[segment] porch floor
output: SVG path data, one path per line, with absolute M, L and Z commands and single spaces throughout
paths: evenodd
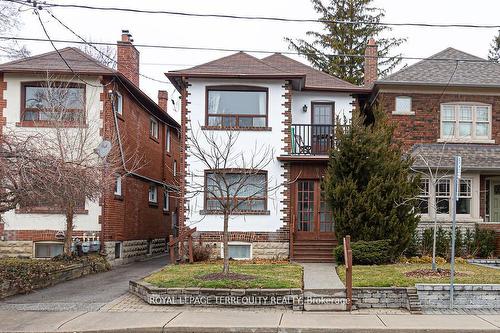
M 338 275 L 335 268 L 337 266 L 333 263 L 299 263 L 303 266 L 304 272 L 304 291 L 333 290 L 341 290 L 345 289 L 345 287 Z

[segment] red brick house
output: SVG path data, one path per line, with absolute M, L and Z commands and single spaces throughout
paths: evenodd
M 481 227 L 494 229 L 498 231 L 500 247 L 500 65 L 452 48 L 448 48 L 438 53 L 375 82 L 373 87 L 372 100 L 377 100 L 383 109 L 388 113 L 391 120 L 397 124 L 395 136 L 415 158 L 414 169 L 423 175 L 420 209 L 422 213 L 421 220 L 421 227 L 428 227 L 435 215 L 442 226 L 448 227 L 451 221 L 451 194 L 454 189 L 451 179 L 454 155 L 462 155 L 463 167 L 456 213 L 459 226 L 463 228 L 473 228 L 477 222 Z
M 41 88 L 39 82 L 51 74 L 58 81 L 74 83 L 75 94 L 85 97 L 86 121 L 99 124 L 99 130 L 96 136 L 96 145 L 103 140 L 117 138 L 123 155 L 128 151 L 139 152 L 144 159 L 139 169 L 127 173 L 125 160 L 123 175 L 117 175 L 116 184 L 97 202 L 85 202 L 76 218 L 75 236 L 84 240 L 84 247 L 94 249 L 104 240 L 108 258 L 120 263 L 164 252 L 166 248 L 166 240 L 175 227 L 177 218 L 177 197 L 178 183 L 176 171 L 179 154 L 180 125 L 167 113 L 168 95 L 165 91 L 158 91 L 158 102 L 153 101 L 139 87 L 139 53 L 132 43 L 131 35 L 125 30 L 117 46 L 117 70 L 105 66 L 78 49 L 70 47 L 55 51 L 0 65 L 0 131 L 13 130 L 24 130 L 41 131 L 45 130 L 42 117 L 27 112 L 29 97 L 33 90 Z M 5 213 L 0 224 L 0 256 L 49 257 L 62 252 L 61 235 L 64 235 L 64 217 L 60 212 L 39 207 L 24 207 Z

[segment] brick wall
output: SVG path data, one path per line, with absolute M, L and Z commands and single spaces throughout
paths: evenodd
M 150 204 L 148 199 L 149 181 L 132 175 L 128 175 L 122 179 L 122 196 L 116 198 L 111 187 L 102 200 L 103 214 L 100 221 L 104 224 L 103 228 L 105 240 L 125 240 L 166 238 L 171 232 L 171 222 L 172 214 L 177 208 L 177 196 L 174 192 L 170 194 L 170 209 L 167 213 L 163 209 L 163 190 L 161 186 L 157 186 L 158 192 L 157 204 Z M 159 134 L 158 139 L 150 137 L 150 124 L 151 114 L 145 111 L 129 92 L 120 86 L 115 86 L 123 97 L 123 114 L 119 117 L 118 121 L 127 167 L 136 173 L 149 178 L 176 185 L 178 181 L 174 179 L 172 169 L 174 160 L 179 160 L 178 138 L 176 129 L 171 127 L 171 153 L 166 153 L 166 125 L 159 121 Z M 115 129 L 112 105 L 104 93 L 101 97 L 103 104 L 104 132 L 105 138 L 113 138 Z M 131 160 L 140 161 L 138 168 L 133 168 Z
M 382 107 L 389 115 L 390 119 L 396 123 L 397 127 L 395 133 L 395 137 L 403 143 L 406 148 L 410 148 L 413 144 L 422 143 L 436 143 L 440 135 L 440 106 L 442 103 L 455 102 L 475 102 L 484 103 L 492 105 L 492 137 L 498 145 L 500 142 L 500 96 L 496 96 L 464 94 L 444 94 L 441 98 L 441 94 L 435 93 L 420 93 L 408 92 L 394 93 L 380 92 L 378 99 Z M 395 98 L 398 96 L 408 96 L 412 98 L 412 111 L 416 113 L 413 115 L 393 115 L 392 113 L 395 109 Z

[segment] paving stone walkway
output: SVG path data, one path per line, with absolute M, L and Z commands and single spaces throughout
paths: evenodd
M 331 263 L 301 263 L 304 269 L 304 290 L 312 290 L 345 289 L 344 285 L 340 279 L 336 271 L 335 264 Z

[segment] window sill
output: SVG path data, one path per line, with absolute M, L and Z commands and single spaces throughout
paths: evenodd
M 156 142 L 157 143 L 159 143 L 159 139 L 154 137 L 150 135 L 150 139 Z
M 463 143 L 468 144 L 466 143 L 477 144 L 495 144 L 495 140 L 491 139 L 453 139 L 455 138 L 449 139 L 440 138 L 436 140 L 439 143 Z
M 204 130 L 224 131 L 272 131 L 272 127 L 229 127 L 209 126 L 202 126 L 201 129 Z
M 16 209 L 15 212 L 17 214 L 65 214 L 65 211 L 61 210 L 48 209 L 38 208 L 31 209 L 27 208 L 22 208 L 20 209 Z M 75 211 L 75 214 L 80 215 L 88 215 L 88 210 L 84 209 L 79 209 Z
M 170 215 L 170 211 L 168 210 L 163 209 L 163 214 L 166 215 Z
M 149 207 L 154 208 L 158 208 L 158 203 L 156 202 L 149 202 Z
M 124 199 L 123 195 L 115 194 L 114 193 L 114 198 L 117 200 L 123 201 Z
M 67 122 L 54 122 L 34 121 L 22 121 L 20 122 L 16 122 L 15 125 L 17 127 L 31 127 L 52 128 L 60 127 L 67 128 L 87 128 L 88 126 L 86 123 L 82 124 L 81 123 Z
M 398 111 L 400 112 L 396 111 L 394 111 L 393 110 L 392 115 L 403 115 L 401 116 L 408 115 L 415 115 L 415 112 L 413 111 L 403 111 L 405 112 Z
M 266 210 L 264 211 L 242 211 L 234 212 L 230 215 L 270 215 L 270 211 Z M 224 214 L 220 211 L 213 211 L 201 210 L 200 213 L 202 215 L 222 215 Z
M 122 120 L 120 121 L 125 121 L 124 116 L 123 118 L 123 114 L 117 113 L 116 112 L 117 119 Z

